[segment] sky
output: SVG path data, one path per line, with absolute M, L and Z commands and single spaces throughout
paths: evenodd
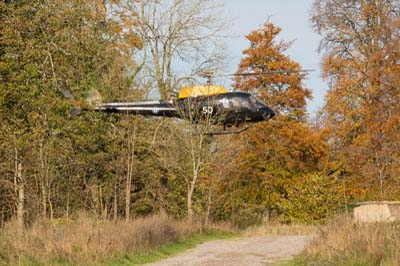
M 232 26 L 231 30 L 234 36 L 228 43 L 228 52 L 231 58 L 231 62 L 229 72 L 234 73 L 242 56 L 242 51 L 249 47 L 249 42 L 243 37 L 253 30 L 257 29 L 269 19 L 273 24 L 282 28 L 279 39 L 290 41 L 294 40 L 294 44 L 287 52 L 291 59 L 295 60 L 302 65 L 303 69 L 314 69 L 315 71 L 309 73 L 308 79 L 304 82 L 306 86 L 312 90 L 313 100 L 309 101 L 307 105 L 307 109 L 311 115 L 314 115 L 320 107 L 322 107 L 327 89 L 327 85 L 320 77 L 320 67 L 321 55 L 317 52 L 320 40 L 319 35 L 314 32 L 309 21 L 309 11 L 312 6 L 312 0 L 220 0 L 224 5 L 224 9 L 229 17 L 232 19 Z

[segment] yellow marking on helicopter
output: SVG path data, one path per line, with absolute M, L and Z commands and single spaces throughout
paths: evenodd
M 196 85 L 194 86 L 186 86 L 182 87 L 178 95 L 178 99 L 190 97 L 204 96 L 215 95 L 224 93 L 228 93 L 225 87 L 221 86 L 214 86 L 210 85 L 206 86 Z

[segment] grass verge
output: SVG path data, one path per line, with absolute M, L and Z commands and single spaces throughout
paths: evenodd
M 12 223 L 7 224 L 4 228 L 0 229 L 0 266 L 6 265 L 31 266 L 97 266 L 106 261 L 114 263 L 108 265 L 126 265 L 123 261 L 130 261 L 130 265 L 141 263 L 154 260 L 157 256 L 161 257 L 179 252 L 180 248 L 188 248 L 207 239 L 216 239 L 230 234 L 217 232 L 232 232 L 230 225 L 218 224 L 209 225 L 205 228 L 198 222 L 179 221 L 165 215 L 157 215 L 136 219 L 129 222 L 121 221 L 114 222 L 105 220 L 99 220 L 86 215 L 82 215 L 74 220 L 44 220 L 38 221 L 28 227 L 21 233 L 15 230 L 16 226 Z M 125 254 L 133 254 L 128 256 Z
M 321 226 L 317 235 L 310 243 L 303 252 L 284 265 L 288 266 L 370 266 L 396 266 L 400 265 L 400 223 L 384 223 L 362 224 L 355 224 L 350 217 L 340 217 L 323 226 Z
M 220 239 L 225 239 L 232 238 L 238 236 L 238 234 L 228 232 L 214 231 L 214 230 L 197 234 L 193 236 L 170 243 L 157 248 L 146 251 L 135 253 L 118 258 L 109 259 L 104 262 L 104 266 L 135 266 L 153 262 L 168 258 L 192 248 L 196 247 L 197 245 L 208 241 Z
M 254 236 L 279 235 L 315 235 L 318 231 L 318 227 L 315 225 L 294 224 L 284 224 L 277 222 L 269 222 L 262 225 L 256 227 L 252 227 L 247 229 L 243 232 L 243 236 L 250 237 Z

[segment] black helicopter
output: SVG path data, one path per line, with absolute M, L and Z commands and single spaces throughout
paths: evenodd
M 257 99 L 249 93 L 241 92 L 226 92 L 213 95 L 206 95 L 191 97 L 179 98 L 175 100 L 164 100 L 136 102 L 118 102 L 101 104 L 95 107 L 95 110 L 110 113 L 128 113 L 154 116 L 175 117 L 185 119 L 190 119 L 194 122 L 200 122 L 206 120 L 211 121 L 212 124 L 224 125 L 224 128 L 234 126 L 239 127 L 245 123 L 254 122 L 267 121 L 275 115 L 275 112 L 264 103 Z M 244 130 L 236 131 L 224 131 L 220 133 L 239 133 Z
M 150 116 L 175 117 L 190 120 L 195 123 L 207 120 L 215 125 L 222 125 L 224 129 L 223 131 L 210 132 L 205 134 L 213 135 L 232 134 L 239 133 L 249 128 L 248 126 L 240 127 L 246 123 L 255 123 L 268 120 L 275 116 L 275 112 L 267 105 L 249 93 L 245 92 L 228 92 L 224 87 L 210 85 L 211 81 L 211 75 L 205 75 L 208 79 L 207 85 L 203 86 L 188 86 L 181 89 L 177 98 L 169 100 L 146 101 L 130 102 L 114 102 L 99 104 L 95 105 L 95 110 L 108 113 L 129 113 Z M 301 72 L 310 70 L 287 71 L 281 70 L 268 72 L 258 73 L 251 73 L 231 74 L 228 76 L 236 76 L 240 75 L 244 76 L 283 73 Z M 241 129 L 226 131 L 226 127 L 232 127 L 233 125 Z

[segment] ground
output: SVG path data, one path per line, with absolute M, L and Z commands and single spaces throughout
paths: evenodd
M 306 243 L 310 240 L 310 236 L 265 236 L 261 237 L 239 238 L 235 239 L 211 241 L 199 245 L 195 248 L 179 255 L 175 257 L 154 263 L 146 264 L 146 266 L 240 266 L 244 265 L 249 266 L 261 266 L 272 265 L 278 261 L 287 260 L 303 249 Z

